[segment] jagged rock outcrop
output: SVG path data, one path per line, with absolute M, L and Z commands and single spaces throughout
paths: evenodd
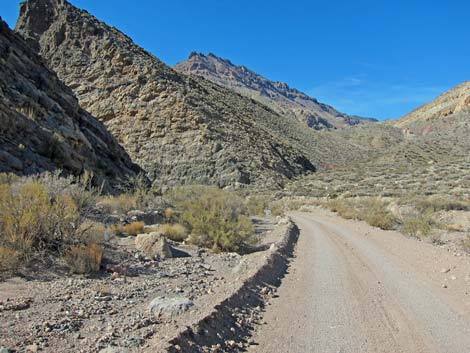
M 141 171 L 130 159 L 128 155 L 101 123 L 80 107 L 76 98 L 71 90 L 57 78 L 56 74 L 44 66 L 42 60 L 25 42 L 21 36 L 15 33 L 0 19 L 0 163 L 0 172 L 10 172 L 18 174 L 33 174 L 60 169 L 69 174 L 80 175 L 86 171 L 93 172 L 97 184 L 108 180 L 111 186 L 137 174 Z
M 280 114 L 290 117 L 294 117 L 315 129 L 332 128 L 340 128 L 367 122 L 374 122 L 376 119 L 363 118 L 342 113 L 330 106 L 319 102 L 315 99 L 296 89 L 289 87 L 286 83 L 271 81 L 243 66 L 237 66 L 228 60 L 220 58 L 211 53 L 207 55 L 193 52 L 186 61 L 177 64 L 174 68 L 179 72 L 201 76 L 216 83 L 252 98 L 270 107 Z
M 101 120 L 123 145 L 132 158 L 144 168 L 155 182 L 162 185 L 189 183 L 208 183 L 223 186 L 231 186 L 243 184 L 282 185 L 286 179 L 310 172 L 316 169 L 295 144 L 281 131 L 271 126 L 284 126 L 282 118 L 265 106 L 201 78 L 194 78 L 178 73 L 138 46 L 127 36 L 64 0 L 29 0 L 22 3 L 20 16 L 16 29 L 36 48 L 59 77 L 75 91 L 82 106 Z

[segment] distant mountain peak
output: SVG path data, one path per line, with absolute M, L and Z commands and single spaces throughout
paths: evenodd
M 316 129 L 329 128 L 340 128 L 375 120 L 352 116 L 342 113 L 330 106 L 319 102 L 314 98 L 290 86 L 285 82 L 269 80 L 246 67 L 242 65 L 235 65 L 228 59 L 222 58 L 212 53 L 205 54 L 193 52 L 186 61 L 176 65 L 174 69 L 186 74 L 192 74 L 200 76 L 261 102 L 282 115 L 293 117 Z

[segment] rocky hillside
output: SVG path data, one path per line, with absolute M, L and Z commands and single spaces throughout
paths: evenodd
M 429 195 L 437 193 L 468 197 L 470 186 L 469 168 L 470 164 L 470 113 L 468 104 L 470 100 L 470 83 L 464 83 L 400 119 L 383 123 L 364 125 L 353 128 L 327 132 L 337 140 L 352 145 L 362 145 L 362 154 L 330 169 L 328 173 L 320 173 L 300 179 L 290 186 L 290 191 L 301 195 L 330 196 L 399 196 L 416 194 Z
M 116 183 L 141 171 L 132 163 L 128 155 L 101 123 L 80 107 L 72 91 L 57 78 L 56 74 L 45 67 L 41 59 L 25 42 L 19 35 L 10 30 L 7 24 L 0 19 L 0 122 L 0 172 L 10 172 L 18 174 L 32 174 L 59 169 L 78 176 L 86 171 L 93 172 L 98 184 L 106 180 Z
M 204 79 L 178 73 L 138 46 L 127 36 L 64 0 L 28 0 L 23 3 L 16 30 L 39 51 L 48 64 L 76 93 L 82 106 L 101 120 L 123 145 L 132 158 L 144 168 L 155 182 L 162 185 L 189 183 L 209 183 L 223 186 L 244 184 L 281 185 L 288 179 L 315 170 L 314 166 L 288 135 L 281 130 L 285 125 L 283 118 L 265 106 Z
M 293 117 L 315 129 L 330 128 L 340 128 L 367 122 L 371 122 L 376 120 L 347 115 L 340 112 L 328 105 L 324 104 L 294 88 L 290 88 L 286 83 L 271 81 L 243 66 L 236 66 L 228 60 L 220 58 L 210 52 L 207 56 L 199 53 L 192 53 L 187 60 L 176 65 L 175 70 L 183 73 L 201 76 L 216 83 L 263 103 L 282 115 Z
M 470 113 L 470 82 L 467 81 L 443 94 L 431 102 L 420 107 L 397 121 L 393 122 L 393 125 L 402 128 L 409 128 L 411 133 L 423 133 L 425 134 L 431 132 L 432 126 L 437 124 L 452 125 L 452 122 L 456 120 L 455 117 L 459 113 Z

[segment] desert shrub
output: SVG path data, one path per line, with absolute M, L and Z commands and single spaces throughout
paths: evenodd
M 79 229 L 79 233 L 82 240 L 87 243 L 100 243 L 104 240 L 104 236 L 106 232 L 106 228 L 103 223 L 87 220 L 80 225 Z
M 416 208 L 418 212 L 423 213 L 432 213 L 441 211 L 464 210 L 470 210 L 470 203 L 467 201 L 455 198 L 455 197 L 444 195 L 435 195 L 426 197 L 417 196 L 406 198 L 401 200 L 401 203 L 410 205 Z
M 61 256 L 64 250 L 74 243 L 80 242 L 86 233 L 91 231 L 82 225 L 92 208 L 97 194 L 97 189 L 89 188 L 78 179 L 73 177 L 61 178 L 59 172 L 19 178 L 0 174 L 0 245 L 3 254 L 14 253 L 17 260 L 26 264 L 32 257 L 42 255 L 47 252 L 55 256 Z
M 111 233 L 117 236 L 123 236 L 125 233 L 124 229 L 124 225 L 119 223 L 120 224 L 114 224 L 110 226 L 110 229 Z
M 11 173 L 0 173 L 0 185 L 7 184 L 11 184 L 20 180 L 20 177 L 15 174 Z
M 19 255 L 15 250 L 6 247 L 0 246 L 0 272 L 3 272 L 16 267 L 16 266 L 20 260 Z
M 178 188 L 174 191 L 172 196 L 175 204 L 181 211 L 180 221 L 187 225 L 190 231 L 189 241 L 200 246 L 211 248 L 215 251 L 237 251 L 244 243 L 252 241 L 254 232 L 254 228 L 251 221 L 245 214 L 247 213 L 243 200 L 233 193 L 221 190 L 214 187 L 202 186 L 187 186 Z
M 388 203 L 382 199 L 376 198 L 364 198 L 360 199 L 336 199 L 328 200 L 325 204 L 325 206 L 345 219 L 355 219 L 365 221 L 371 226 L 380 228 L 386 230 L 394 229 L 397 221 L 393 215 L 387 210 Z
M 280 201 L 274 201 L 269 204 L 269 209 L 271 210 L 271 214 L 274 216 L 281 216 L 285 214 L 285 209 L 282 200 L 278 200 Z
M 269 205 L 270 199 L 268 196 L 264 195 L 251 195 L 253 196 L 248 196 L 246 199 L 246 208 L 249 214 L 251 215 L 264 216 L 265 212 L 265 210 L 270 208 Z
M 414 216 L 409 216 L 403 219 L 402 232 L 407 235 L 414 237 L 425 237 L 429 236 L 432 230 L 432 222 L 430 218 L 426 216 L 422 215 L 418 215 Z
M 169 239 L 177 242 L 181 242 L 185 240 L 187 238 L 188 234 L 187 229 L 182 225 L 177 223 L 175 224 L 164 224 L 159 227 L 158 231 L 160 231 L 165 237 Z
M 19 185 L 0 185 L 0 229 L 2 245 L 18 251 L 21 255 L 28 255 L 34 250 L 43 249 L 60 250 L 66 240 L 75 236 L 80 219 L 78 209 L 72 198 L 67 194 L 59 195 L 54 198 L 50 198 L 47 188 L 41 183 L 37 181 L 29 181 Z
M 165 219 L 169 222 L 172 222 L 175 215 L 174 209 L 169 207 L 165 209 L 164 214 Z
M 101 207 L 105 212 L 110 213 L 116 213 L 123 214 L 128 212 L 137 208 L 138 202 L 138 197 L 132 194 L 121 194 L 117 196 L 109 196 L 103 197 L 97 202 L 97 206 Z
M 114 224 L 110 226 L 110 230 L 114 235 L 119 236 L 130 235 L 135 236 L 139 234 L 143 234 L 144 233 L 145 223 L 140 221 L 136 221 L 138 222 L 133 222 L 125 225 L 118 223 L 120 224 Z
M 64 260 L 72 272 L 78 274 L 85 274 L 99 271 L 102 262 L 103 256 L 103 250 L 101 246 L 95 243 L 90 243 L 92 244 L 84 245 L 85 244 L 71 246 L 64 254 Z
M 360 213 L 362 219 L 366 221 L 369 225 L 385 230 L 390 230 L 394 229 L 397 222 L 396 218 L 386 209 L 388 204 L 380 199 L 369 199 L 364 202 L 361 208 Z
M 337 213 L 337 214 L 346 219 L 357 219 L 359 218 L 359 214 L 354 204 L 351 202 L 345 199 L 331 199 L 333 200 L 328 200 L 325 205 L 328 208 L 333 212 Z
M 138 221 L 137 222 L 133 222 L 124 226 L 124 232 L 130 235 L 137 236 L 135 235 L 142 234 L 144 231 L 144 226 L 145 226 L 144 222 Z

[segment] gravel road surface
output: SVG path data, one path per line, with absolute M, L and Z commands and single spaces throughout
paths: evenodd
M 432 245 L 407 238 L 398 233 L 378 230 L 360 222 L 343 220 L 331 213 L 320 210 L 313 213 L 292 213 L 292 217 L 301 230 L 296 256 L 275 298 L 271 300 L 264 315 L 264 322 L 254 334 L 255 345 L 248 350 L 254 353 L 300 353 L 305 352 L 328 353 L 365 353 L 372 352 L 395 353 L 470 353 L 470 270 L 469 258 L 460 254 L 456 255 Z

